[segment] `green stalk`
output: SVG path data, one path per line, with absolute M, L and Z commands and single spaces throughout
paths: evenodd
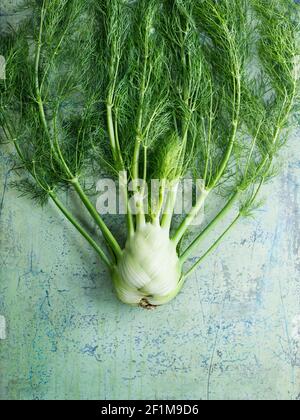
M 75 219 L 73 216 L 53 192 L 50 192 L 49 195 L 53 201 L 59 209 L 70 222 L 87 241 L 94 249 L 100 257 L 102 261 L 106 264 L 106 265 L 110 270 L 112 267 L 112 263 L 109 259 L 96 242 Z
M 144 159 L 143 163 L 144 167 L 143 174 L 143 178 L 144 186 L 147 181 L 147 177 L 148 161 L 148 150 L 147 146 L 144 146 Z
M 195 218 L 198 214 L 202 207 L 209 193 L 210 192 L 206 190 L 204 191 L 203 191 L 198 200 L 196 204 L 182 222 L 176 231 L 172 238 L 172 239 L 175 243 L 177 245 L 183 237 L 189 227 L 192 223 Z
M 239 192 L 236 192 L 217 215 L 201 233 L 195 239 L 188 247 L 183 253 L 180 257 L 180 260 L 182 264 L 189 258 L 199 245 L 203 239 L 207 236 L 222 218 L 227 214 L 234 204 L 239 196 Z
M 196 247 L 203 238 L 214 226 L 218 221 L 221 218 L 230 210 L 235 201 L 239 194 L 238 191 L 228 202 L 222 210 L 206 229 L 191 245 L 180 258 L 181 264 L 185 264 L 184 263 L 193 251 L 190 247 Z M 184 276 L 185 278 L 192 274 L 195 270 L 200 264 L 219 244 L 236 223 L 237 223 L 243 214 L 242 210 L 240 209 L 238 214 L 233 221 L 228 227 L 205 253 L 191 268 Z M 255 201 L 263 185 L 265 178 L 263 177 L 260 182 L 258 186 L 252 196 L 249 205 L 251 205 Z
M 115 160 L 116 163 L 119 159 L 117 150 L 116 141 L 114 127 L 113 119 L 112 106 L 109 102 L 107 105 L 107 120 L 108 130 L 111 147 L 114 160 Z
M 238 214 L 238 215 L 229 226 L 222 234 L 213 244 L 204 254 L 183 276 L 184 278 L 185 279 L 191 275 L 203 261 L 207 256 L 211 254 L 212 251 L 216 249 L 216 248 L 219 244 L 229 232 L 232 228 L 239 220 L 242 214 Z
M 127 219 L 127 226 L 128 234 L 131 238 L 134 234 L 134 224 L 131 209 L 129 205 L 128 188 L 128 184 L 127 171 L 124 169 L 123 173 L 119 173 L 119 181 L 120 191 L 123 195 L 124 202 L 125 204 L 125 208 Z M 125 178 L 124 180 L 123 176 L 125 174 Z
M 140 229 L 144 227 L 146 222 L 144 207 L 144 192 L 142 187 L 141 191 L 137 192 L 134 193 L 137 194 L 137 198 L 135 202 L 136 212 L 137 212 L 136 217 L 136 229 Z
M 41 93 L 39 81 L 39 70 L 41 53 L 42 43 L 43 26 L 44 22 L 45 14 L 45 0 L 44 0 L 42 6 L 40 23 L 38 39 L 35 58 L 35 86 L 36 100 L 38 105 L 41 121 L 46 134 L 49 140 L 50 140 L 50 135 L 46 119 L 43 103 L 41 96 Z
M 121 165 L 120 166 L 124 172 L 126 170 L 123 159 L 119 141 L 118 131 L 117 118 L 115 118 L 115 123 L 113 116 L 113 94 L 114 93 L 110 92 L 107 104 L 107 118 L 108 132 L 110 140 L 111 147 L 114 160 L 117 165 Z M 128 205 L 128 192 L 127 185 L 122 187 L 122 191 L 124 198 L 126 206 L 127 216 L 127 227 L 129 236 L 132 236 L 134 233 L 134 225 L 131 210 Z M 114 86 L 116 82 L 114 79 Z M 116 74 L 115 77 L 116 80 Z
M 117 129 L 117 120 L 114 124 L 113 112 L 113 108 L 112 101 L 113 94 L 109 94 L 109 100 L 107 106 L 107 123 L 110 142 L 114 161 L 118 165 L 125 171 L 125 168 L 120 146 Z M 129 235 L 132 236 L 134 232 L 134 227 L 132 215 L 131 210 L 128 205 L 128 191 L 127 186 L 122 187 L 122 192 L 124 197 L 127 210 L 127 227 Z
M 128 201 L 128 190 L 126 189 L 124 193 L 126 205 L 127 217 L 127 226 L 128 234 L 131 238 L 133 236 L 135 231 L 134 227 L 134 223 L 132 214 Z
M 55 148 L 55 152 L 57 155 L 61 164 L 62 164 L 63 169 L 69 179 L 73 179 L 74 177 L 74 176 L 70 170 L 64 158 L 59 142 L 57 130 L 56 121 L 56 116 L 55 114 L 54 121 L 54 136 Z
M 132 169 L 133 179 L 139 179 L 139 167 L 140 149 L 142 141 L 141 133 L 143 118 L 143 109 L 146 90 L 147 70 L 148 61 L 149 57 L 149 46 L 148 39 L 150 27 L 149 21 L 146 30 L 144 46 L 144 63 L 142 75 L 142 79 L 140 89 L 140 94 L 139 105 L 137 113 L 137 123 L 136 136 L 134 148 Z
M 86 208 L 97 224 L 101 230 L 103 234 L 105 239 L 111 248 L 114 253 L 116 257 L 121 257 L 122 251 L 118 243 L 113 235 L 95 208 L 82 188 L 77 178 L 75 178 L 70 181 L 75 189 Z
M 118 125 L 117 114 L 117 110 L 115 110 L 116 118 L 115 116 L 114 128 L 115 138 L 117 153 L 119 161 L 119 163 L 123 170 L 125 170 L 124 162 L 122 154 L 119 140 Z
M 137 204 L 137 214 L 136 218 L 137 224 L 137 228 L 141 228 L 145 226 L 146 220 L 145 212 L 144 207 L 144 203 L 145 189 L 147 178 L 147 156 L 148 158 L 147 152 L 147 148 L 148 147 L 144 146 L 144 158 L 143 167 L 144 165 L 143 174 L 143 184 L 140 193 L 141 199 Z
M 157 206 L 156 210 L 155 208 L 155 213 L 153 213 L 152 218 L 152 223 L 157 226 L 160 224 L 160 220 L 161 214 L 163 207 L 165 195 L 166 185 L 166 180 L 161 180 L 161 184 L 159 188 L 159 196 Z
M 213 101 L 214 97 L 213 92 L 211 87 L 211 99 L 209 117 L 209 124 L 207 138 L 206 152 L 205 167 L 203 179 L 204 181 L 204 185 L 207 185 L 207 180 L 208 176 L 210 155 L 211 149 L 210 151 L 211 146 L 212 134 L 213 114 Z
M 162 218 L 161 223 L 162 228 L 170 230 L 173 216 L 174 210 L 175 205 L 178 192 L 178 181 L 175 186 L 171 185 L 171 190 L 168 192 L 166 204 Z
M 145 83 L 146 75 L 144 71 L 142 86 L 141 96 L 139 108 L 138 113 L 138 117 L 137 132 L 134 149 L 132 170 L 133 176 L 133 180 L 139 180 L 139 172 L 140 152 L 142 141 L 141 133 L 143 113 L 143 106 L 145 91 Z M 144 226 L 145 222 L 145 218 L 143 205 L 143 201 L 137 202 L 137 209 L 136 222 L 137 228 Z M 145 71 L 146 69 L 146 63 L 145 65 Z

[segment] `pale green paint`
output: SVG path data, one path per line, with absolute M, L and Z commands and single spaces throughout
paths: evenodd
M 27 198 L 20 198 L 9 184 L 17 175 L 9 170 L 14 166 L 4 149 L 0 148 L 0 314 L 5 316 L 7 324 L 7 339 L 0 341 L 0 399 L 205 399 L 281 399 L 294 400 L 300 397 L 300 233 L 299 229 L 300 179 L 299 139 L 296 135 L 286 152 L 282 175 L 265 188 L 264 193 L 268 200 L 264 208 L 257 213 L 257 219 L 242 222 L 215 254 L 211 256 L 188 282 L 179 297 L 170 304 L 153 311 L 130 308 L 117 301 L 107 274 L 94 253 L 63 219 L 52 206 L 37 209 Z

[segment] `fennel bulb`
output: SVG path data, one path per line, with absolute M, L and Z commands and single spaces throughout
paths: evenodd
M 129 237 L 122 255 L 114 269 L 113 278 L 118 297 L 125 303 L 135 305 L 142 303 L 142 305 L 158 305 L 166 303 L 176 296 L 180 289 L 182 273 L 179 259 L 176 249 L 176 245 L 170 239 L 168 230 L 150 223 L 147 223 L 135 232 L 132 237 Z

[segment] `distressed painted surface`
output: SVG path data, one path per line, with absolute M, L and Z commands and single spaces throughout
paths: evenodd
M 115 299 L 108 277 L 99 264 L 93 252 L 88 250 L 81 239 L 51 207 L 34 209 L 28 199 L 20 199 L 9 184 L 16 175 L 8 170 L 13 166 L 11 160 L 1 154 L 1 191 L 0 314 L 5 316 L 7 324 L 7 339 L 0 342 L 0 398 L 23 399 L 185 398 L 214 399 L 300 399 L 300 277 L 299 186 L 300 162 L 295 156 L 299 148 L 295 140 L 289 152 L 290 164 L 285 164 L 283 175 L 265 189 L 265 195 L 269 196 L 267 205 L 258 213 L 256 221 L 244 221 L 219 249 L 189 281 L 181 295 L 169 305 L 151 312 L 126 307 Z
M 44 209 L 36 208 L 25 198 L 20 198 L 9 184 L 17 175 L 12 171 L 13 161 L 1 147 L 0 152 L 0 315 L 5 317 L 7 325 L 7 340 L 0 340 L 0 399 L 182 399 L 300 399 L 300 172 L 299 133 L 297 133 L 284 154 L 282 174 L 263 190 L 268 200 L 264 208 L 257 213 L 257 220 L 245 220 L 238 227 L 188 282 L 180 296 L 169 305 L 150 312 L 124 306 L 116 300 L 108 277 L 92 250 L 87 249 L 86 244 L 50 205 Z

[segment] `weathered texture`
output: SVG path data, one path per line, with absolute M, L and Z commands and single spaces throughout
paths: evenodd
M 125 306 L 115 299 L 109 279 L 92 251 L 87 250 L 84 242 L 52 207 L 34 208 L 29 200 L 19 198 L 17 193 L 9 187 L 9 182 L 16 176 L 10 170 L 12 162 L 1 154 L 1 212 L 0 313 L 6 317 L 8 331 L 6 341 L 0 341 L 0 399 L 23 399 L 173 398 L 228 399 L 300 399 L 300 273 L 299 190 L 300 161 L 294 158 L 300 148 L 295 140 L 294 147 L 289 149 L 290 164 L 286 164 L 282 176 L 265 188 L 268 203 L 257 215 L 257 220 L 244 221 L 219 249 L 188 282 L 182 293 L 171 304 L 150 312 Z
M 286 152 L 282 175 L 263 189 L 268 202 L 257 214 L 257 219 L 242 222 L 220 247 L 199 269 L 196 275 L 188 281 L 182 293 L 169 305 L 150 311 L 128 307 L 117 301 L 109 279 L 94 253 L 57 212 L 53 207 L 37 208 L 26 198 L 20 198 L 9 184 L 17 175 L 12 171 L 13 161 L 0 149 L 0 178 L 0 315 L 6 316 L 7 338 L 0 341 L 0 399 L 203 399 L 281 399 L 294 400 L 300 397 L 300 232 L 299 228 L 300 184 L 299 136 L 295 136 Z

